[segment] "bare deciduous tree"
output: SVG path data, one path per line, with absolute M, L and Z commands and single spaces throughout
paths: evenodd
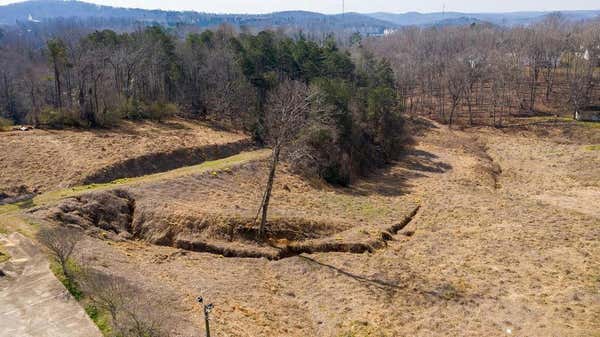
M 581 33 L 581 39 L 572 41 L 567 58 L 567 76 L 569 88 L 569 101 L 573 108 L 574 118 L 577 118 L 577 113 L 590 104 L 593 98 L 594 90 L 598 83 L 596 76 L 597 69 L 600 64 L 600 28 L 596 27 L 592 28 Z
M 398 88 L 408 105 L 409 111 L 434 117 L 445 123 L 461 123 L 473 124 L 485 121 L 482 117 L 486 116 L 492 125 L 499 125 L 502 116 L 536 112 L 561 114 L 575 104 L 579 105 L 600 104 L 597 92 L 599 87 L 598 68 L 583 67 L 591 64 L 587 61 L 599 60 L 595 54 L 600 42 L 592 43 L 592 36 L 600 36 L 597 32 L 600 21 L 575 22 L 567 20 L 559 14 L 551 14 L 536 24 L 501 29 L 483 23 L 467 26 L 405 29 L 381 38 L 365 39 L 362 44 L 376 55 L 388 59 L 395 72 Z
M 79 282 L 84 292 L 97 307 L 109 313 L 113 329 L 118 336 L 127 337 L 160 337 L 167 336 L 163 323 L 169 315 L 159 311 L 160 306 L 157 299 L 150 300 L 138 289 L 130 284 L 127 280 L 95 270 L 87 269 L 83 274 Z
M 259 230 L 259 237 L 263 237 L 267 221 L 268 211 L 270 199 L 277 167 L 280 157 L 281 151 L 293 141 L 307 121 L 310 105 L 310 97 L 308 91 L 308 87 L 303 83 L 296 81 L 285 81 L 269 95 L 265 113 L 265 127 L 269 144 L 272 148 L 271 161 L 269 167 L 269 173 L 260 207 L 259 207 L 256 219 L 261 213 L 261 220 Z
M 465 75 L 467 71 L 468 65 L 463 62 L 457 61 L 447 66 L 446 72 L 447 86 L 451 101 L 451 109 L 449 118 L 448 123 L 451 128 L 453 122 L 455 113 L 457 108 L 461 101 L 464 97 L 467 91 L 467 79 Z
M 69 281 L 73 281 L 73 276 L 68 266 L 68 262 L 72 255 L 78 242 L 83 238 L 83 234 L 80 230 L 61 227 L 55 227 L 53 228 L 42 228 L 37 234 L 38 241 L 48 248 L 50 252 L 60 265 L 65 276 Z

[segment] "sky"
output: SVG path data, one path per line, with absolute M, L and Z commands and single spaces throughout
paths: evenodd
M 441 12 L 445 7 L 445 11 L 475 12 L 542 11 L 600 9 L 600 0 L 594 0 L 459 0 L 345 0 L 345 11 L 367 13 L 381 11 L 399 13 L 412 11 L 425 12 Z M 190 10 L 214 13 L 266 13 L 287 10 L 304 10 L 325 13 L 342 13 L 342 0 L 181 0 L 177 1 L 153 0 L 83 0 L 94 3 L 122 7 L 130 7 L 150 9 L 183 10 Z M 0 5 L 18 2 L 13 0 L 0 0 Z

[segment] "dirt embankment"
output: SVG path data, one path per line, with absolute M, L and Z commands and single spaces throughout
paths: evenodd
M 0 197 L 3 192 L 5 197 L 13 198 L 28 194 L 39 193 L 89 182 L 104 182 L 117 178 L 136 176 L 170 169 L 180 166 L 191 165 L 210 158 L 220 158 L 240 151 L 250 146 L 248 135 L 241 133 L 216 130 L 201 123 L 178 119 L 174 119 L 164 123 L 142 122 L 126 122 L 118 128 L 107 130 L 44 130 L 0 132 Z
M 258 239 L 258 226 L 252 219 L 200 214 L 169 214 L 144 207 L 136 207 L 136 199 L 130 192 L 122 190 L 92 193 L 68 199 L 47 211 L 43 210 L 43 216 L 67 226 L 74 226 L 85 229 L 93 236 L 115 240 L 134 239 L 154 244 L 179 248 L 191 251 L 218 254 L 227 257 L 258 258 L 277 260 L 304 254 L 336 252 L 358 253 L 371 252 L 382 248 L 416 216 L 420 206 L 415 206 L 410 212 L 396 223 L 386 226 L 377 227 L 361 225 L 354 227 L 301 219 L 275 219 L 268 222 L 265 239 Z M 366 230 L 376 231 L 376 235 L 363 235 Z
M 134 232 L 132 226 L 135 209 L 135 200 L 131 197 L 129 193 L 123 190 L 115 190 L 108 192 L 101 192 L 88 194 L 73 198 L 67 199 L 51 211 L 51 218 L 67 225 L 76 226 L 90 230 L 96 229 L 103 230 L 117 234 L 122 234 L 131 237 L 126 234 Z
M 6 187 L 4 191 L 0 191 L 0 206 L 7 204 L 15 203 L 29 199 L 35 196 L 37 194 L 33 191 L 30 191 L 25 185 L 18 186 L 7 188 Z
M 89 175 L 82 179 L 81 183 L 85 185 L 89 184 L 110 182 L 122 178 L 135 177 L 172 170 L 177 168 L 199 164 L 205 161 L 221 159 L 237 154 L 245 150 L 249 150 L 254 144 L 249 140 L 241 140 L 236 142 L 214 145 L 208 145 L 195 148 L 183 148 L 167 152 L 153 153 L 125 160 L 103 168 L 96 172 Z

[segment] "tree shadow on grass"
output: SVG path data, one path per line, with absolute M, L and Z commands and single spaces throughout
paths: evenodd
M 403 293 L 405 298 L 415 301 L 420 302 L 424 301 L 432 303 L 437 297 L 435 293 L 427 289 L 429 282 L 410 270 L 405 270 L 405 274 L 411 274 L 406 280 L 395 282 L 374 277 L 363 276 L 330 264 L 324 263 L 306 255 L 299 255 L 298 257 L 307 262 L 325 268 L 329 269 L 345 277 L 347 277 L 357 282 L 363 286 L 376 293 L 383 293 L 387 299 L 391 299 Z
M 440 301 L 458 300 L 464 296 L 449 283 L 439 284 L 429 282 L 425 279 L 412 272 L 409 270 L 405 270 L 405 274 L 410 274 L 410 283 L 394 282 L 373 277 L 363 276 L 317 260 L 306 255 L 298 255 L 299 258 L 307 262 L 329 269 L 349 278 L 370 289 L 383 292 L 388 298 L 392 298 L 402 291 L 406 294 L 410 293 L 410 299 L 420 302 L 425 301 L 430 304 Z
M 413 186 L 410 180 L 423 177 L 429 174 L 441 174 L 447 172 L 452 169 L 452 166 L 439 160 L 439 157 L 434 154 L 425 151 L 414 149 L 408 149 L 395 161 L 391 163 L 385 168 L 378 170 L 368 177 L 358 182 L 351 187 L 339 190 L 340 192 L 353 195 L 366 196 L 372 195 L 395 196 L 401 196 L 410 193 L 410 190 Z
M 413 171 L 431 173 L 444 173 L 452 169 L 452 166 L 446 163 L 439 161 L 439 157 L 436 155 L 422 150 L 410 149 L 404 152 L 403 152 L 399 159 L 395 164 L 399 166 Z
M 374 278 L 371 278 L 355 274 L 344 270 L 338 267 L 318 261 L 308 256 L 304 255 L 299 255 L 300 258 L 308 262 L 316 264 L 322 267 L 325 267 L 343 275 L 351 278 L 359 282 L 359 283 L 366 284 L 370 286 L 374 286 L 380 289 L 388 291 L 391 290 L 399 290 L 406 289 L 406 286 L 393 283 L 387 281 Z

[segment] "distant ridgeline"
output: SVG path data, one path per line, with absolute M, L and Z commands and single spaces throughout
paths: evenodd
M 152 10 L 121 8 L 97 5 L 78 1 L 34 0 L 4 6 L 0 6 L 0 25 L 30 24 L 34 22 L 45 22 L 60 19 L 76 20 L 80 25 L 89 26 L 100 26 L 100 28 L 120 28 L 143 25 L 152 25 L 156 24 L 174 27 L 174 26 L 215 27 L 223 24 L 227 24 L 238 27 L 246 27 L 261 30 L 268 28 L 284 27 L 293 28 L 305 31 L 341 31 L 348 30 L 354 32 L 359 32 L 365 35 L 382 34 L 385 30 L 398 26 L 393 23 L 357 13 L 350 13 L 335 15 L 326 15 L 318 13 L 299 11 L 280 12 L 268 14 L 215 14 L 186 11 L 181 12 L 175 11 Z
M 308 32 L 350 32 L 365 35 L 382 35 L 404 26 L 433 26 L 466 25 L 476 23 L 485 23 L 504 26 L 525 25 L 541 21 L 549 12 L 480 13 L 461 13 L 453 12 L 420 14 L 416 13 L 395 14 L 391 13 L 377 13 L 365 14 L 351 13 L 331 15 L 302 11 L 291 11 L 266 14 L 214 14 L 189 11 L 171 11 L 138 9 L 103 6 L 77 1 L 47 0 L 35 0 L 0 6 L 0 25 L 12 25 L 19 24 L 26 27 L 31 24 L 52 21 L 75 23 L 80 26 L 97 28 L 130 29 L 141 25 L 188 26 L 205 28 L 226 24 L 258 30 L 283 27 Z M 566 11 L 562 14 L 568 19 L 577 21 L 597 18 L 600 14 L 600 10 L 594 11 Z

